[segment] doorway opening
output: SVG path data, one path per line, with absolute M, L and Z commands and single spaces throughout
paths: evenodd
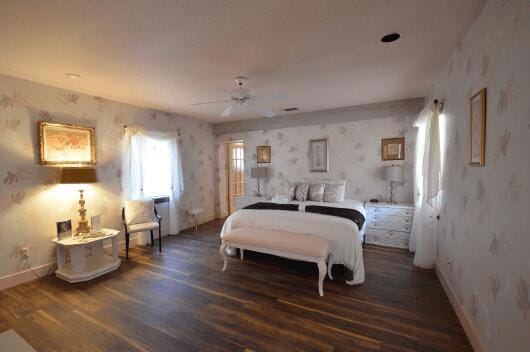
M 238 197 L 244 196 L 245 192 L 244 157 L 244 146 L 243 142 L 233 142 L 228 144 L 228 208 L 230 214 L 236 211 L 236 203 L 235 199 Z

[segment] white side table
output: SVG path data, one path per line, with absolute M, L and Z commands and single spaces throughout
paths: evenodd
M 198 230 L 198 215 L 199 215 L 205 210 L 202 208 L 190 208 L 189 210 L 188 208 L 188 213 L 193 216 L 195 224 L 195 232 L 199 231 Z
M 84 238 L 80 236 L 59 240 L 56 239 L 52 240 L 56 245 L 58 268 L 55 272 L 56 276 L 71 283 L 86 281 L 117 269 L 120 265 L 120 260 L 118 256 L 118 238 L 119 230 L 107 229 L 102 229 L 103 235 L 98 237 L 92 237 Z M 107 255 L 104 253 L 103 242 L 108 239 L 112 240 L 112 255 Z M 92 247 L 92 255 L 87 257 L 84 250 L 86 246 Z M 65 255 L 66 248 L 70 253 L 70 262 L 66 264 Z

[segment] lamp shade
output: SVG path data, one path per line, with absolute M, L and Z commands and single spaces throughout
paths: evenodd
M 383 176 L 384 180 L 391 181 L 403 181 L 404 179 L 404 171 L 402 166 L 388 166 L 384 167 L 384 174 Z
M 97 176 L 95 168 L 63 168 L 61 172 L 60 183 L 63 184 L 80 184 L 93 183 L 97 182 Z
M 267 174 L 267 168 L 263 167 L 252 167 L 251 170 L 251 178 L 254 179 L 261 178 L 265 178 Z

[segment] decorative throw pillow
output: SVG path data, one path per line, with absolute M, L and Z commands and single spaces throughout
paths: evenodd
M 146 223 L 154 221 L 154 199 L 140 199 L 138 200 L 133 200 L 125 202 L 125 217 L 127 225 L 134 224 L 139 224 Z
M 309 183 L 307 182 L 301 182 L 297 183 L 295 194 L 295 199 L 298 201 L 306 201 L 307 199 L 309 188 Z
M 288 200 L 289 201 L 293 200 L 295 197 L 296 183 L 294 182 L 288 182 L 285 187 L 284 194 L 283 194 Z
M 344 201 L 345 187 L 346 182 L 344 181 L 340 181 L 338 182 L 330 182 L 326 183 L 323 198 L 324 202 L 333 202 L 335 203 Z
M 314 182 L 316 183 L 311 183 L 309 186 L 309 200 L 319 202 L 323 202 L 324 198 L 324 194 L 325 184 L 324 182 Z

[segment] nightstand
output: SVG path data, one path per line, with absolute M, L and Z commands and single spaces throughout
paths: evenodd
M 409 244 L 414 212 L 414 208 L 413 204 L 403 203 L 399 203 L 395 204 L 391 203 L 380 202 L 378 203 L 366 203 L 367 219 L 367 226 L 365 234 L 367 243 L 403 248 L 408 248 Z
M 247 196 L 244 196 L 240 197 L 235 197 L 235 200 L 236 210 L 239 210 L 251 204 L 257 203 L 259 202 L 263 202 L 268 201 L 266 197 Z

